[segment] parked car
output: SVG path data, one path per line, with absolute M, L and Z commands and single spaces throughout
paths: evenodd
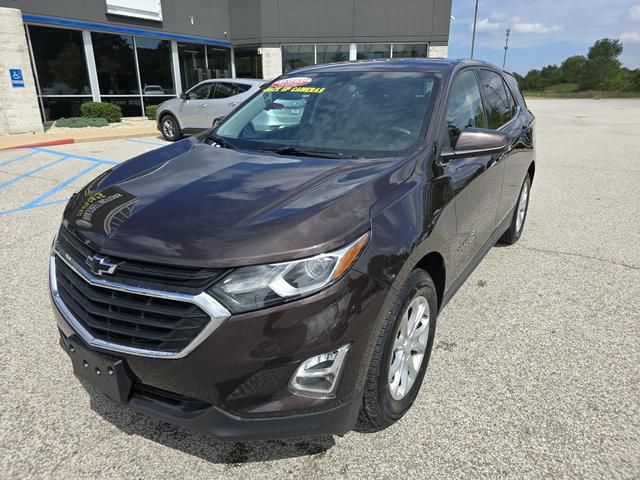
M 272 82 L 209 131 L 134 158 L 98 176 L 69 201 L 50 256 L 50 287 L 61 340 L 76 375 L 115 401 L 142 413 L 229 440 L 263 439 L 325 434 L 345 434 L 357 424 L 365 431 L 381 430 L 400 419 L 415 401 L 430 359 L 439 313 L 495 243 L 514 244 L 522 234 L 535 173 L 534 122 L 513 76 L 490 64 L 474 61 L 415 59 L 326 65 L 295 71 Z M 276 129 L 257 119 L 293 93 L 306 97 L 295 122 Z
M 146 83 L 143 89 L 143 94 L 146 95 L 165 95 L 165 92 L 163 88 L 159 85 L 146 85 Z
M 159 105 L 156 114 L 157 127 L 167 141 L 178 141 L 185 134 L 197 133 L 212 127 L 215 120 L 227 115 L 238 105 L 258 91 L 264 80 L 236 78 L 232 79 L 204 80 L 177 98 L 166 101 Z

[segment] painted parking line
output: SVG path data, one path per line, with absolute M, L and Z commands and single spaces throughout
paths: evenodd
M 30 171 L 22 174 L 19 174 L 14 178 L 1 184 L 0 185 L 0 190 L 5 188 L 26 177 L 29 177 L 52 166 L 60 163 L 68 159 L 70 157 L 65 156 L 48 163 Z
M 33 156 L 37 154 L 37 152 L 33 151 L 31 152 L 13 159 L 2 162 L 0 162 L 0 167 L 3 166 L 8 165 Z
M 52 154 L 57 155 L 66 156 L 72 158 L 90 161 L 100 163 L 115 165 L 119 164 L 120 162 L 109 160 L 99 159 L 99 158 L 81 155 L 77 155 L 72 153 L 63 152 L 51 149 L 40 147 L 32 147 L 32 149 L 38 152 L 43 152 Z
M 26 178 L 29 178 L 38 173 L 57 164 L 70 160 L 83 160 L 91 163 L 89 166 L 60 182 L 49 190 L 39 195 L 20 207 L 6 210 L 0 210 L 0 216 L 32 210 L 32 209 L 66 202 L 69 198 L 58 199 L 51 201 L 45 201 L 58 193 L 78 179 L 100 166 L 110 165 L 118 165 L 119 162 L 61 151 L 42 147 L 30 147 L 31 152 L 14 159 L 0 163 L 0 166 L 16 162 L 45 153 L 61 157 L 27 172 L 18 175 L 0 185 L 0 191 Z
M 91 165 L 80 172 L 68 178 L 54 187 L 50 190 L 34 200 L 24 205 L 22 209 L 28 210 L 34 208 L 38 206 L 42 206 L 41 202 L 46 199 L 55 194 L 79 178 L 88 173 L 100 165 L 96 163 Z

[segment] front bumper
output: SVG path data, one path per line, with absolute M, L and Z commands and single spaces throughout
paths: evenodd
M 91 351 L 118 357 L 124 361 L 134 385 L 131 396 L 125 401 L 133 410 L 224 439 L 243 440 L 266 439 L 325 434 L 344 434 L 353 428 L 357 419 L 368 364 L 373 325 L 384 300 L 384 292 L 370 277 L 352 269 L 341 281 L 319 294 L 285 305 L 229 317 L 195 349 L 183 358 L 167 359 L 117 353 L 81 342 Z M 351 344 L 342 372 L 335 398 L 324 399 L 301 396 L 288 390 L 288 382 L 298 365 L 307 358 L 335 349 L 347 343 Z M 54 303 L 54 312 L 63 337 L 62 346 L 69 337 L 79 341 L 77 334 Z

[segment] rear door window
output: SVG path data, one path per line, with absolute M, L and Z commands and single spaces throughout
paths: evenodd
M 251 87 L 245 84 L 224 82 L 217 82 L 216 85 L 215 93 L 213 98 L 228 98 L 248 91 Z
M 488 121 L 488 128 L 493 129 L 497 129 L 512 119 L 515 108 L 515 104 L 502 79 L 498 73 L 488 70 L 480 69 L 480 77 L 485 97 L 485 108 Z

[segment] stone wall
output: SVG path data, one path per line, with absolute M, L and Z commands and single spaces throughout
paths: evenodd
M 431 58 L 447 58 L 448 54 L 448 46 L 440 46 L 430 45 L 429 47 L 428 56 Z
M 0 8 L 0 135 L 35 132 L 43 132 L 43 127 L 39 110 L 34 77 L 31 66 L 27 40 L 20 9 Z M 9 69 L 22 69 L 25 87 L 13 88 Z
M 263 78 L 269 80 L 281 75 L 282 73 L 282 53 L 280 47 L 262 47 L 262 58 Z

